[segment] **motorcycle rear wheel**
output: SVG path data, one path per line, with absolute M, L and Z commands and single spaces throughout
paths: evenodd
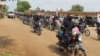
M 90 36 L 90 30 L 86 29 L 84 32 L 85 36 Z

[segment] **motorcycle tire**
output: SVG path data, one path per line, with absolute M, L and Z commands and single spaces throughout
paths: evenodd
M 41 30 L 42 29 L 38 28 L 38 35 L 41 35 Z
M 77 51 L 83 53 L 81 54 L 77 53 L 79 54 L 75 54 L 75 56 L 87 56 L 86 52 L 84 50 L 80 49 Z
M 90 36 L 90 30 L 86 29 L 84 32 L 85 36 Z

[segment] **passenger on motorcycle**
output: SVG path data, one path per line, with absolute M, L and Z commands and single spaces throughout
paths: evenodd
M 53 26 L 52 30 L 55 30 L 56 26 L 56 20 L 58 20 L 58 17 L 56 16 L 55 15 L 52 21 L 52 26 Z
M 74 25 L 73 29 L 72 30 L 72 36 L 74 36 L 76 40 L 76 42 L 82 42 L 82 35 L 79 29 L 78 25 Z
M 82 18 L 80 18 L 78 27 L 79 27 L 80 32 L 83 33 L 85 28 L 86 28 L 86 23 L 84 19 Z
M 58 39 L 60 39 L 59 42 L 65 41 L 64 42 L 64 47 L 68 46 L 70 43 L 71 37 L 77 33 L 77 35 L 81 36 L 80 30 L 79 29 L 78 25 L 74 25 L 76 24 L 72 21 L 72 16 L 68 15 L 64 20 L 61 30 L 60 30 L 58 35 L 60 36 L 58 37 L 62 37 Z M 81 37 L 79 38 L 81 41 Z M 62 39 L 62 40 L 61 41 L 61 39 Z

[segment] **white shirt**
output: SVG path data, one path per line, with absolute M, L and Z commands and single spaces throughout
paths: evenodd
M 97 18 L 97 22 L 100 23 L 100 18 Z

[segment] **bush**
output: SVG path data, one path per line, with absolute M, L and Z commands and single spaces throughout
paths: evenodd
M 0 56 L 16 56 L 11 52 L 2 52 L 1 54 L 0 52 Z
M 1 18 L 4 18 L 4 14 L 2 12 L 1 14 Z

